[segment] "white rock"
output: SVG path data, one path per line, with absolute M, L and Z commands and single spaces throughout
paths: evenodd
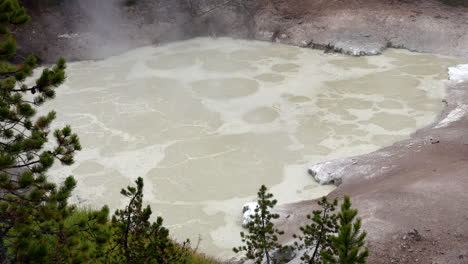
M 242 212 L 243 210 L 243 220 L 242 225 L 243 227 L 247 227 L 248 223 L 249 223 L 252 221 L 252 217 L 250 217 L 255 215 L 255 210 L 258 206 L 258 203 L 256 202 L 249 202 L 243 205 L 243 207 Z
M 468 112 L 468 105 L 462 104 L 464 105 L 460 105 L 449 113 L 443 120 L 441 120 L 435 128 L 439 128 L 446 127 L 450 124 L 459 120 L 465 116 Z
M 456 66 L 448 68 L 449 80 L 461 82 L 464 81 L 468 81 L 468 64 L 461 64 Z
M 79 36 L 79 34 L 75 33 L 69 34 L 68 33 L 64 34 L 58 35 L 58 38 L 66 38 L 68 39 L 75 38 Z
M 339 184 L 346 171 L 345 168 L 355 161 L 351 159 L 342 159 L 340 160 L 333 160 L 321 163 L 315 164 L 309 168 L 309 174 L 313 176 L 316 182 L 323 185 L 326 184 Z

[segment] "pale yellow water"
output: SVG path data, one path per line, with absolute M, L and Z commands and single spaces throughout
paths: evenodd
M 141 175 L 145 180 L 145 199 L 156 214 L 164 216 L 165 222 L 175 237 L 182 240 L 188 237 L 195 242 L 201 237 L 200 250 L 219 257 L 230 257 L 232 247 L 239 244 L 242 204 L 253 200 L 261 183 L 269 186 L 281 203 L 316 198 L 331 192 L 333 186 L 318 186 L 307 173 L 306 166 L 320 161 L 366 153 L 406 138 L 415 130 L 432 122 L 443 106 L 441 100 L 445 94 L 442 79 L 446 79 L 446 67 L 457 63 L 452 59 L 388 49 L 382 56 L 356 58 L 337 55 L 326 55 L 319 51 L 268 43 L 227 39 L 200 38 L 159 47 L 144 47 L 106 60 L 70 63 L 67 83 L 59 89 L 55 100 L 45 107 L 59 111 L 57 127 L 69 123 L 80 136 L 84 150 L 80 152 L 74 166 L 54 168 L 50 176 L 59 181 L 72 173 L 79 180 L 74 201 L 95 206 L 107 204 L 112 208 L 121 207 L 125 201 L 118 192 Z

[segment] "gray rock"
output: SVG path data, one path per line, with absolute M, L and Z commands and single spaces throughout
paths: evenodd
M 294 259 L 297 255 L 296 251 L 292 248 L 291 247 L 287 247 L 287 248 L 283 250 L 279 250 L 275 251 L 272 255 L 273 263 L 288 263 Z

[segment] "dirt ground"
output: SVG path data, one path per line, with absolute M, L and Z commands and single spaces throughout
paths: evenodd
M 363 227 L 368 231 L 369 263 L 468 263 L 468 137 L 467 133 L 468 121 L 466 111 L 468 104 L 468 83 L 456 84 L 448 84 L 447 107 L 434 124 L 415 133 L 411 139 L 370 154 L 327 163 L 327 171 L 333 172 L 344 166 L 341 185 L 329 195 L 334 198 L 349 194 L 363 219 Z M 278 12 L 302 19 L 302 24 L 296 27 L 323 27 L 323 33 L 314 35 L 314 30 L 301 31 L 292 27 L 284 30 L 284 42 L 303 34 L 311 34 L 312 46 L 320 44 L 326 48 L 350 53 L 379 51 L 389 46 L 405 48 L 417 51 L 449 55 L 466 58 L 468 53 L 467 32 L 468 8 L 455 8 L 442 5 L 436 1 L 346 1 L 320 1 L 290 0 L 280 2 Z M 316 204 L 314 200 L 284 205 L 277 210 L 285 217 L 281 225 L 286 231 L 286 241 Z M 372 45 L 361 43 L 366 37 Z
M 441 115 L 439 122 L 414 134 L 412 139 L 398 143 L 390 147 L 365 155 L 328 163 L 327 171 L 334 171 L 334 168 L 345 167 L 342 182 L 329 196 L 340 198 L 344 195 L 350 195 L 354 206 L 359 209 L 360 216 L 363 220 L 363 227 L 368 233 L 368 246 L 371 253 L 368 263 L 468 263 L 468 136 L 466 132 L 468 125 L 466 113 L 458 119 L 444 126 L 447 114 L 464 111 L 468 97 L 468 84 L 460 84 L 449 87 L 450 95 L 448 99 L 449 105 L 445 114 Z M 304 201 L 296 204 L 281 205 L 278 211 L 284 216 L 290 216 L 280 223 L 286 231 L 285 241 L 296 231 L 295 227 L 304 223 L 304 218 L 315 206 L 315 201 Z

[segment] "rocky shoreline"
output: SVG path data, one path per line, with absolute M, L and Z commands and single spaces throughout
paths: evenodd
M 199 36 L 222 36 L 280 42 L 286 44 L 354 55 L 378 55 L 387 47 L 402 48 L 414 51 L 468 58 L 468 13 L 464 7 L 453 7 L 441 4 L 438 0 L 427 1 L 407 0 L 368 0 L 364 2 L 357 0 L 342 1 L 306 0 L 245 0 L 241 1 L 201 0 L 196 2 L 196 6 L 189 6 L 186 0 L 162 0 L 158 1 L 140 0 L 137 5 L 118 9 L 114 7 L 103 5 L 90 10 L 83 6 L 93 6 L 94 0 L 83 0 L 57 6 L 34 6 L 31 12 L 33 23 L 23 28 L 18 29 L 16 33 L 21 54 L 33 53 L 46 62 L 53 62 L 62 55 L 69 60 L 101 59 L 142 45 L 157 44 Z
M 326 184 L 337 184 L 338 188 L 328 195 L 333 198 L 351 194 L 354 205 L 358 208 L 363 221 L 363 226 L 368 232 L 368 245 L 372 253 L 368 263 L 467 263 L 468 227 L 468 203 L 468 192 L 468 178 L 466 174 L 468 167 L 468 137 L 465 132 L 468 125 L 468 82 L 448 81 L 446 85 L 448 90 L 447 107 L 433 124 L 414 133 L 411 139 L 397 143 L 389 147 L 365 155 L 329 161 L 311 166 L 309 173 L 319 182 Z M 314 201 L 304 201 L 299 203 L 282 205 L 277 210 L 284 216 L 288 216 L 287 220 L 282 220 L 280 226 L 286 230 L 285 241 L 297 230 L 293 227 L 303 225 L 305 217 L 316 206 Z M 415 232 L 419 235 L 416 240 L 410 238 Z
M 468 8 L 445 6 L 438 1 L 398 0 L 337 1 L 277 0 L 273 1 L 261 0 L 231 1 L 201 0 L 194 6 L 183 0 L 158 1 L 142 0 L 136 5 L 117 12 L 96 7 L 97 15 L 76 6 L 36 6 L 31 10 L 34 23 L 16 31 L 21 54 L 37 54 L 45 64 L 64 56 L 69 60 L 99 59 L 139 46 L 206 35 L 256 39 L 355 55 L 374 55 L 389 47 L 405 48 L 414 51 L 447 55 L 468 59 Z M 352 196 L 354 206 L 358 208 L 368 234 L 368 243 L 371 255 L 368 263 L 468 263 L 468 175 L 468 133 L 468 82 L 447 82 L 448 92 L 447 107 L 434 124 L 415 132 L 410 139 L 372 153 L 356 157 L 332 161 L 312 167 L 312 171 L 316 178 L 324 183 L 340 183 L 330 197 L 341 197 L 345 194 Z M 279 224 L 286 232 L 284 243 L 288 240 L 315 205 L 315 201 L 303 201 L 298 203 L 281 205 L 277 210 L 284 216 Z

